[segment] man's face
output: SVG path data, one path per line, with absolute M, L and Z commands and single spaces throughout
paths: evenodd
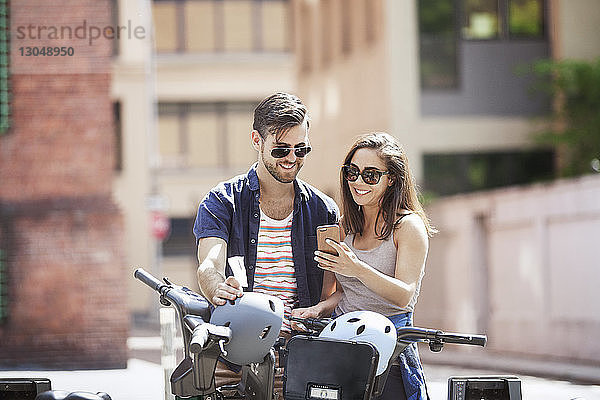
M 286 156 L 279 158 L 273 157 L 272 150 L 276 148 L 303 148 L 310 145 L 309 142 L 306 122 L 289 129 L 277 142 L 275 134 L 269 134 L 266 139 L 261 141 L 261 146 L 260 157 L 267 170 L 278 182 L 285 183 L 290 183 L 294 181 L 304 162 L 304 157 L 298 157 L 292 149 Z

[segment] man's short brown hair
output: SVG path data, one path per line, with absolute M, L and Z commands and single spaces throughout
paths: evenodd
M 275 134 L 277 140 L 292 127 L 300 125 L 306 120 L 308 130 L 308 117 L 307 108 L 297 96 L 288 93 L 278 92 L 262 100 L 255 110 L 254 114 L 253 129 L 259 132 L 262 138 L 265 140 L 268 134 Z

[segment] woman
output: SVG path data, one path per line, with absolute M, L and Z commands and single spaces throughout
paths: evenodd
M 402 148 L 392 136 L 386 133 L 374 133 L 360 137 L 351 148 L 346 157 L 341 172 L 342 204 L 342 226 L 345 236 L 343 243 L 327 242 L 339 252 L 337 256 L 315 251 L 315 259 L 326 272 L 324 279 L 324 291 L 333 280 L 331 273 L 335 274 L 337 290 L 322 302 L 310 308 L 294 310 L 293 315 L 304 317 L 318 317 L 329 316 L 334 309 L 336 315 L 358 310 L 371 310 L 387 316 L 397 328 L 412 325 L 412 315 L 420 289 L 428 247 L 428 237 L 435 232 L 418 200 L 416 187 L 408 166 L 408 161 Z M 409 400 L 423 399 L 427 397 L 422 367 L 418 357 L 416 345 L 411 345 L 404 351 L 390 371 L 382 398 L 401 398 L 403 391 Z

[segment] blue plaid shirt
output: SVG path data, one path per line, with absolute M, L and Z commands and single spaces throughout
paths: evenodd
M 217 237 L 227 241 L 227 258 L 243 256 L 249 291 L 253 289 L 257 250 L 260 215 L 259 201 L 260 195 L 259 183 L 255 163 L 246 174 L 235 177 L 219 184 L 208 193 L 200 204 L 193 230 L 197 241 L 202 238 Z M 299 307 L 308 307 L 319 302 L 322 288 L 323 270 L 319 268 L 314 260 L 314 252 L 317 248 L 316 229 L 319 225 L 338 223 L 339 209 L 332 199 L 301 180 L 297 179 L 293 182 L 295 193 L 292 227 L 292 249 Z M 226 276 L 234 275 L 228 263 L 226 267 Z

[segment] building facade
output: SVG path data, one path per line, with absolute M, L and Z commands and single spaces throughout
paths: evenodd
M 441 231 L 431 239 L 429 259 L 415 317 L 416 323 L 450 331 L 483 332 L 489 336 L 488 352 L 597 364 L 598 348 L 589 339 L 598 329 L 598 312 L 591 309 L 598 299 L 588 282 L 596 281 L 594 231 L 598 229 L 597 194 L 598 177 L 452 196 L 448 195 L 548 179 L 554 175 L 554 154 L 536 146 L 532 135 L 539 129 L 540 118 L 551 111 L 551 100 L 530 92 L 534 80 L 522 71 L 541 58 L 596 60 L 600 55 L 600 3 L 591 0 L 521 1 L 421 0 L 417 1 L 301 0 L 294 1 L 298 87 L 313 115 L 311 138 L 318 163 L 307 163 L 303 171 L 313 183 L 332 194 L 337 195 L 339 167 L 350 144 L 362 132 L 386 130 L 402 141 L 420 185 L 430 203 L 428 209 L 434 225 Z
M 115 181 L 114 194 L 124 211 L 130 271 L 139 265 L 196 288 L 195 244 L 191 231 L 197 204 L 214 184 L 246 170 L 257 156 L 248 143 L 252 109 L 260 99 L 277 90 L 296 92 L 310 108 L 312 152 L 300 175 L 336 199 L 338 195 L 338 170 L 346 150 L 357 135 L 371 131 L 386 131 L 401 139 L 426 199 L 452 194 L 549 179 L 554 175 L 554 152 L 537 146 L 532 138 L 539 126 L 539 118 L 551 110 L 551 99 L 532 91 L 533 77 L 523 71 L 537 60 L 550 57 L 593 57 L 598 36 L 592 11 L 598 8 L 593 0 L 504 0 L 500 1 L 438 0 L 416 1 L 372 0 L 191 0 L 181 1 L 159 0 L 138 3 L 118 1 L 118 17 L 121 24 L 130 20 L 148 27 L 150 41 L 122 41 L 113 65 L 112 96 L 120 111 L 122 169 Z M 131 279 L 129 304 L 135 314 L 147 315 L 155 301 L 152 294 Z M 162 242 L 151 236 L 154 213 L 165 214 L 171 225 L 170 235 Z
M 75 6 L 66 1 L 49 2 L 30 0 L 21 2 L 2 2 L 3 40 L 10 38 L 10 46 L 2 48 L 2 77 L 9 95 L 2 98 L 2 132 L 0 136 L 0 323 L 0 364 L 6 367 L 126 368 L 129 319 L 127 303 L 122 215 L 112 197 L 115 151 L 113 108 L 110 94 L 112 41 L 91 39 L 87 28 L 111 26 L 112 5 L 110 1 L 81 1 Z
M 145 266 L 157 275 L 169 276 L 173 281 L 197 289 L 196 275 L 197 263 L 192 227 L 198 205 L 203 196 L 218 182 L 247 171 L 258 156 L 250 144 L 253 110 L 260 100 L 277 91 L 295 91 L 292 17 L 290 3 L 285 0 L 157 0 L 137 3 L 119 1 L 119 20 L 121 24 L 131 20 L 148 27 L 153 36 L 147 41 L 129 41 L 124 43 L 114 61 L 112 90 L 113 100 L 120 105 L 123 167 L 115 182 L 114 191 L 125 216 L 128 258 L 131 272 L 138 266 Z M 142 318 L 154 314 L 155 295 L 132 279 L 129 286 L 130 294 L 129 303 L 133 313 Z M 163 242 L 152 237 L 152 215 L 157 213 L 167 216 L 171 232 Z
M 549 179 L 554 175 L 554 156 L 550 150 L 536 147 L 533 135 L 540 127 L 540 118 L 551 111 L 551 99 L 534 90 L 535 78 L 528 70 L 535 61 L 547 58 L 589 58 L 597 55 L 598 30 L 594 28 L 598 6 L 594 1 L 510 0 L 495 1 L 439 0 L 408 1 L 326 0 L 314 1 L 296 0 L 294 6 L 299 94 L 306 99 L 314 119 L 312 132 L 315 154 L 322 162 L 307 165 L 304 173 L 327 192 L 337 192 L 339 165 L 347 148 L 357 135 L 371 131 L 383 130 L 393 134 L 403 143 L 423 192 L 432 197 Z

